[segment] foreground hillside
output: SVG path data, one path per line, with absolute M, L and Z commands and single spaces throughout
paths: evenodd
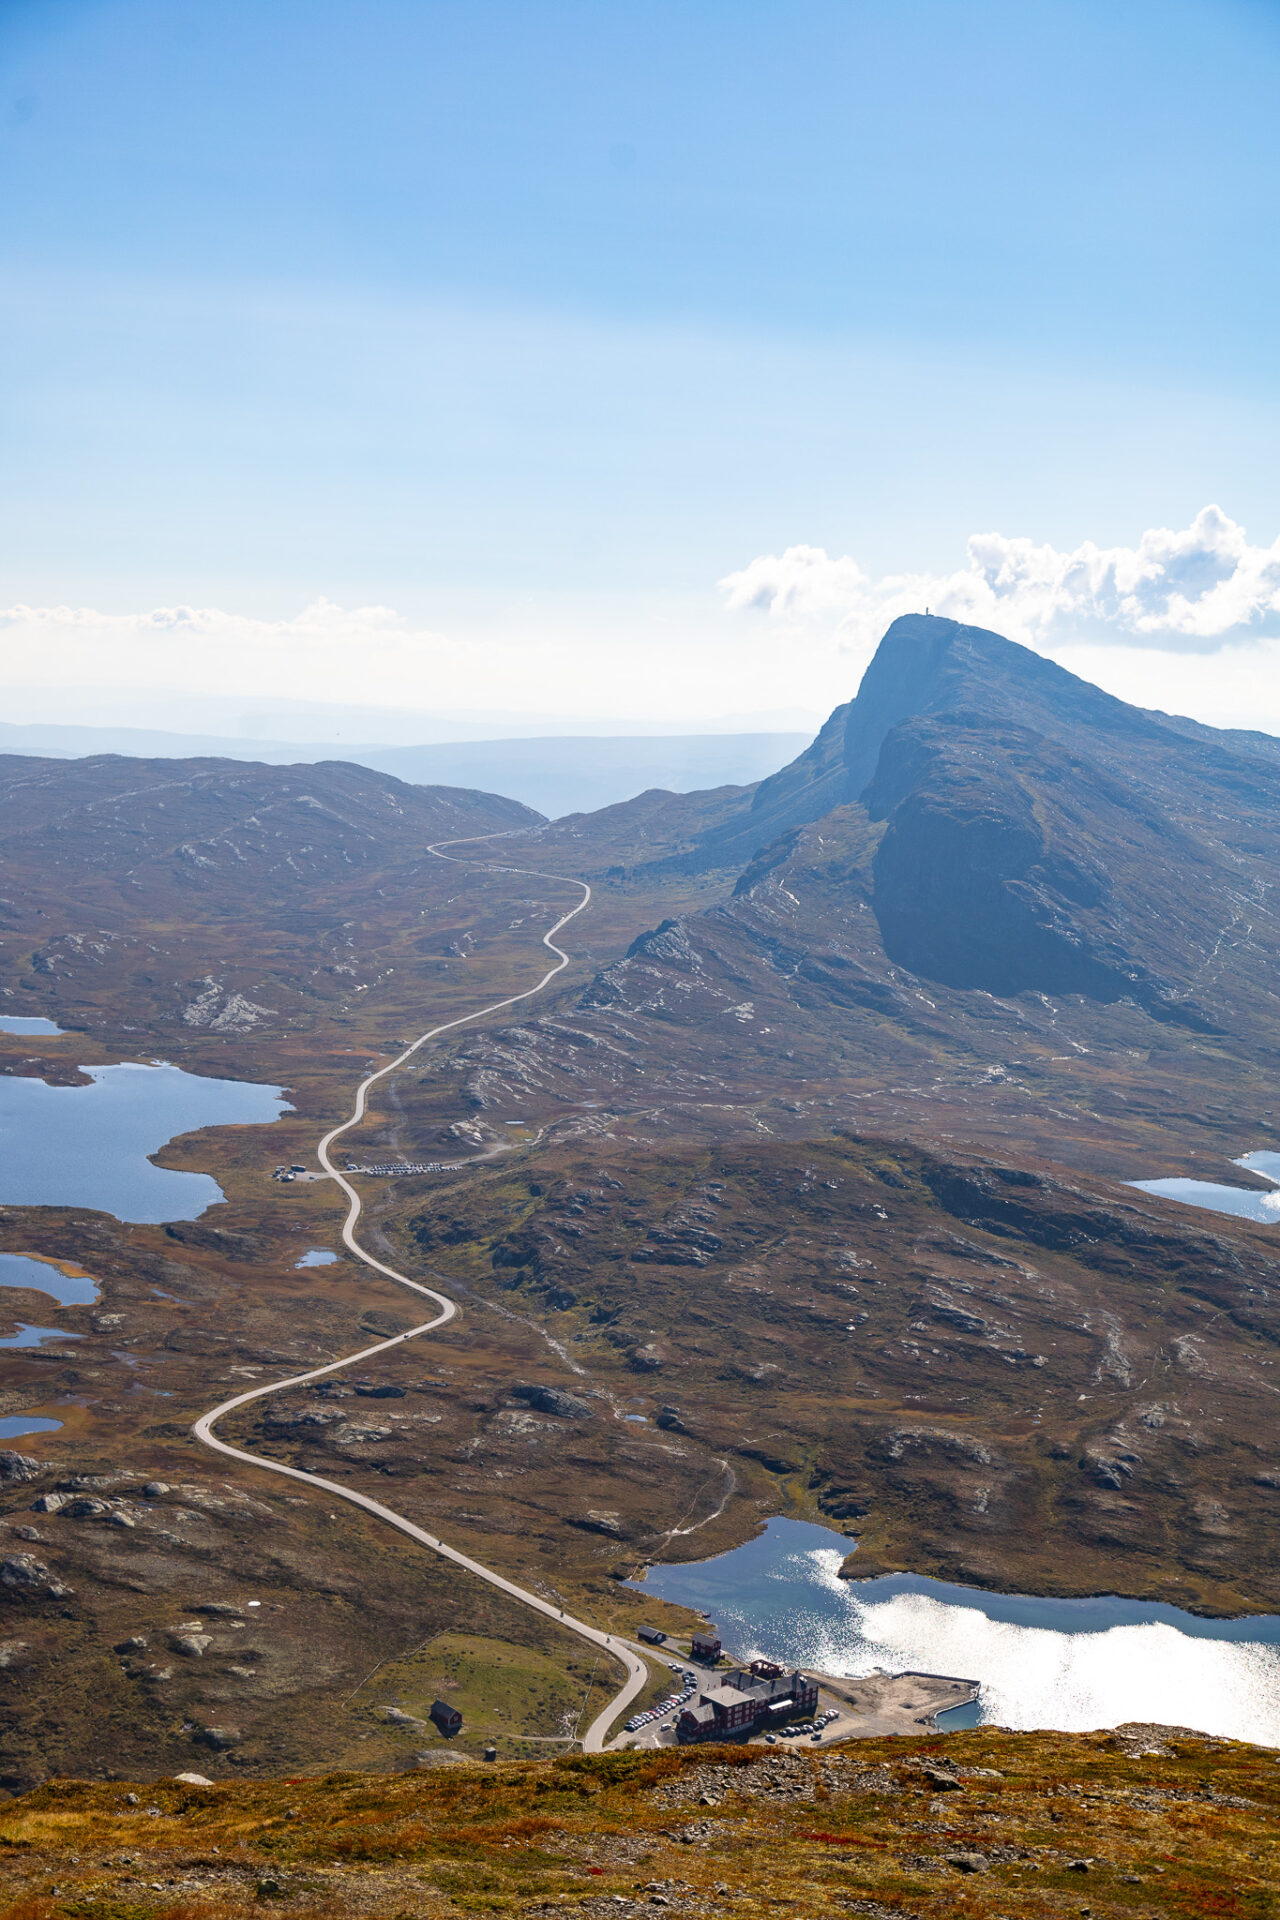
M 530 1916 L 853 1914 L 884 1920 L 1091 1915 L 1094 1920 L 1200 1920 L 1209 1915 L 1254 1920 L 1276 1913 L 1280 1876 L 1275 1839 L 1280 1783 L 1275 1754 L 1165 1728 L 1132 1728 L 1110 1735 L 1009 1735 L 990 1729 L 928 1741 L 868 1741 L 815 1757 L 736 1747 L 489 1767 L 466 1764 L 395 1777 L 343 1774 L 280 1783 L 99 1785 L 54 1780 L 9 1808 L 0 1824 L 0 1920 L 43 1920 L 92 1914 L 107 1920 L 214 1920 L 275 1907 L 298 1918 L 491 1912 Z

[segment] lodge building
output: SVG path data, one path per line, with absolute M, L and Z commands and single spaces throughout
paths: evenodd
M 681 1744 L 708 1739 L 721 1739 L 782 1724 L 792 1717 L 814 1713 L 817 1705 L 818 1683 L 798 1670 L 786 1673 L 774 1663 L 756 1660 L 748 1669 L 735 1669 L 723 1675 L 715 1686 L 702 1691 L 696 1704 L 685 1706 L 676 1723 L 677 1739 Z

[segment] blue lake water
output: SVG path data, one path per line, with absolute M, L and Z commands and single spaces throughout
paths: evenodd
M 42 1017 L 0 1015 L 0 1031 L 17 1035 L 56 1035 L 64 1032 L 52 1020 Z
M 319 1249 L 311 1249 L 294 1263 L 295 1268 L 307 1268 L 327 1265 L 336 1262 L 339 1257 L 335 1252 Z
M 279 1087 L 191 1075 L 169 1064 L 127 1064 L 83 1068 L 91 1078 L 90 1086 L 53 1086 L 39 1079 L 0 1075 L 0 1204 L 27 1206 L 54 1205 L 107 1211 L 122 1221 L 144 1223 L 193 1220 L 224 1197 L 216 1181 L 206 1174 L 159 1168 L 147 1158 L 177 1136 L 213 1125 L 270 1123 L 288 1108 Z
M 1235 1159 L 1234 1164 L 1278 1183 L 1271 1191 L 1240 1188 L 1221 1183 L 1206 1182 L 1182 1177 L 1173 1177 L 1125 1183 L 1130 1187 L 1204 1209 L 1234 1215 L 1265 1224 L 1280 1224 L 1280 1152 L 1258 1151 Z
M 31 1434 L 60 1430 L 63 1423 L 54 1419 L 23 1414 L 0 1418 L 0 1440 L 8 1440 Z
M 765 1657 L 846 1676 L 911 1669 L 949 1674 L 979 1682 L 976 1724 L 1081 1730 L 1140 1720 L 1177 1724 L 1270 1746 L 1280 1746 L 1280 1615 L 1208 1621 L 1168 1605 L 1140 1603 L 1110 1596 L 1077 1600 L 994 1594 L 906 1574 L 849 1582 L 837 1577 L 851 1543 L 841 1535 L 808 1523 L 773 1519 L 760 1538 L 700 1564 L 652 1567 L 637 1585 L 641 1591 L 697 1609 L 715 1622 L 727 1649 L 738 1657 Z
M 99 1287 L 89 1275 L 67 1273 L 62 1267 L 50 1261 L 26 1255 L 0 1253 L 0 1288 L 18 1288 L 35 1290 L 50 1296 L 61 1306 L 93 1304 L 99 1297 Z
M 0 1338 L 0 1349 L 40 1347 L 49 1341 L 82 1338 L 78 1334 L 58 1328 L 45 1327 L 19 1322 L 17 1332 L 10 1336 Z

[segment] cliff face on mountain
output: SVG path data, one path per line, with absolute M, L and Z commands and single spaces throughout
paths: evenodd
M 863 831 L 864 856 L 848 883 L 874 914 L 887 962 L 939 985 L 1003 996 L 1032 992 L 1081 995 L 1101 1005 L 1130 1000 L 1152 1017 L 1209 1034 L 1229 1022 L 1231 998 L 1274 1021 L 1280 1008 L 1269 988 L 1267 958 L 1280 944 L 1271 904 L 1280 820 L 1280 742 L 1266 735 L 1224 732 L 1132 707 L 995 633 L 928 616 L 909 616 L 889 628 L 853 700 L 836 710 L 806 752 L 758 787 L 687 796 L 651 796 L 549 829 L 549 841 L 585 865 L 620 875 L 719 869 L 736 873 L 739 899 L 793 859 L 805 833 L 846 810 Z
M 811 747 L 746 798 L 725 794 L 723 817 L 706 824 L 675 858 L 686 865 L 740 864 L 739 898 L 793 859 L 805 833 L 846 809 L 863 828 L 864 856 L 848 881 L 873 912 L 889 963 L 937 984 L 1004 997 L 1029 992 L 1080 995 L 1101 1004 L 1129 1000 L 1153 1017 L 1209 1034 L 1231 1020 L 1230 999 L 1266 1000 L 1269 1022 L 1280 1010 L 1269 987 L 1266 959 L 1280 944 L 1271 906 L 1280 822 L 1280 743 L 1267 736 L 1219 732 L 1131 707 L 1002 637 L 935 617 L 911 616 L 890 627 L 854 700 L 834 712 Z
M 1211 1137 L 1243 1150 L 1269 1121 L 1280 1028 L 1280 921 L 1275 910 L 1280 841 L 1280 743 L 1268 736 L 1223 732 L 1127 705 L 1002 637 L 940 619 L 913 616 L 889 629 L 854 700 L 835 712 L 807 752 L 757 789 L 642 802 L 540 831 L 540 847 L 622 888 L 697 869 L 725 875 L 722 899 L 643 933 L 624 956 L 601 967 L 574 1006 L 574 1038 L 545 1039 L 533 1023 L 515 1045 L 488 1039 L 465 1043 L 486 1099 L 503 1086 L 568 1090 L 585 1078 L 610 1102 L 657 1097 L 680 1103 L 689 1124 L 729 1126 L 727 1094 L 808 1114 L 991 1143 L 1013 1134 L 1031 1150 L 1100 1168 L 1155 1151 Z
M 859 805 L 879 837 L 870 862 L 870 898 L 886 956 L 896 965 L 939 984 L 1005 996 L 1028 992 L 1079 995 L 1102 1004 L 1128 999 L 1152 1017 L 1209 1033 L 1232 1021 L 1232 1000 L 1279 1014 L 1262 961 L 1280 939 L 1270 905 L 1280 824 L 1280 744 L 1264 736 L 1214 734 L 1132 708 L 1000 637 L 939 620 L 899 621 L 886 637 L 845 720 L 841 803 Z M 829 794 L 816 779 L 790 798 L 793 807 Z

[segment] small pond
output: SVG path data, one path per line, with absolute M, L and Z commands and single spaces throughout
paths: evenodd
M 19 1321 L 17 1333 L 0 1339 L 0 1349 L 39 1347 L 50 1341 L 82 1338 L 79 1334 L 58 1328 L 39 1326 Z
M 63 1422 L 53 1419 L 23 1414 L 0 1418 L 0 1440 L 8 1440 L 31 1434 L 60 1430 Z
M 52 1020 L 42 1017 L 0 1015 L 0 1033 L 8 1033 L 16 1035 L 57 1035 L 63 1032 Z
M 51 1297 L 61 1306 L 94 1304 L 99 1298 L 99 1289 L 96 1282 L 86 1274 L 69 1272 L 53 1261 L 20 1254 L 0 1253 L 0 1288 L 17 1288 L 38 1291 Z
M 310 1249 L 299 1259 L 294 1264 L 296 1268 L 308 1268 L 322 1266 L 336 1262 L 340 1256 L 331 1251 L 319 1249 Z
M 1207 1210 L 1230 1214 L 1268 1225 L 1280 1223 L 1280 1153 L 1273 1151 L 1257 1151 L 1236 1159 L 1234 1164 L 1277 1183 L 1271 1191 L 1244 1188 L 1181 1177 L 1173 1177 L 1125 1183 L 1132 1188 Z
M 976 1679 L 981 1686 L 977 1723 L 1077 1731 L 1140 1720 L 1173 1724 L 1280 1747 L 1280 1615 L 1209 1621 L 1167 1606 L 1107 1597 L 1073 1600 L 994 1594 L 906 1574 L 849 1582 L 837 1577 L 851 1543 L 840 1534 L 806 1523 L 774 1518 L 759 1539 L 702 1563 L 652 1567 L 638 1585 L 641 1590 L 701 1611 L 717 1625 L 727 1649 L 739 1657 L 765 1657 L 845 1676 L 912 1669 Z M 939 1724 L 966 1724 L 954 1716 Z
M 126 1222 L 154 1223 L 194 1219 L 224 1197 L 216 1181 L 206 1174 L 159 1168 L 148 1158 L 177 1136 L 215 1125 L 270 1123 L 288 1108 L 280 1087 L 191 1075 L 169 1064 L 126 1064 L 83 1068 L 91 1078 L 88 1086 L 56 1086 L 34 1078 L 0 1075 L 0 1204 L 23 1206 L 65 1206 L 105 1211 Z

